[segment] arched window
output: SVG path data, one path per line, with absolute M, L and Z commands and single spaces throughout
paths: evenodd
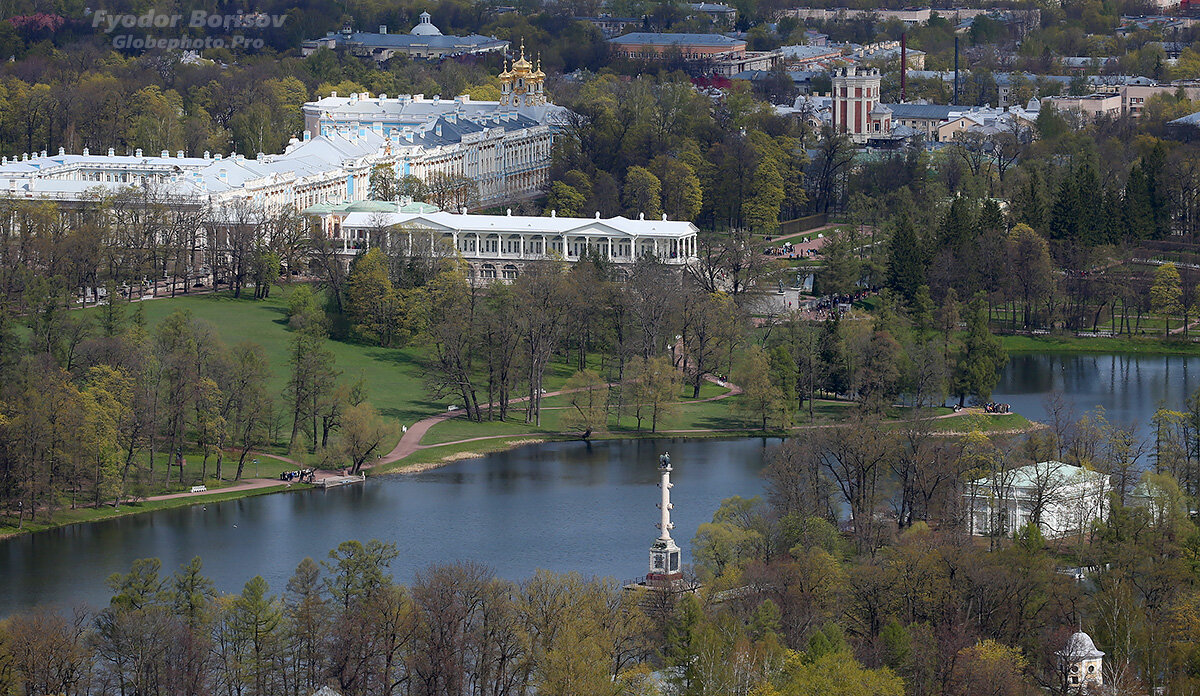
M 508 264 L 503 267 L 502 274 L 503 279 L 508 280 L 515 280 L 518 275 L 518 270 L 514 265 Z

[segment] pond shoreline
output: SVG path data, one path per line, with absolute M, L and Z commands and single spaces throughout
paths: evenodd
M 527 446 L 556 442 L 580 441 L 579 436 L 565 433 L 539 433 L 528 435 L 503 435 L 479 438 L 464 442 L 450 442 L 424 446 L 402 459 L 364 468 L 366 477 L 415 475 L 444 467 L 463 460 L 478 458 Z M 277 486 L 223 491 L 214 489 L 211 493 L 138 503 L 128 503 L 118 508 L 93 509 L 98 513 L 89 519 L 75 519 L 27 524 L 25 529 L 0 531 L 0 542 L 30 534 L 77 525 L 88 524 L 159 511 L 270 494 L 309 490 L 311 486 L 300 484 L 290 486 L 281 484 Z M 796 425 L 787 429 L 704 430 L 641 432 L 606 432 L 593 435 L 590 441 L 636 440 L 651 439 L 690 440 L 764 438 L 784 438 L 803 430 L 837 426 L 839 422 Z M 1013 429 L 987 429 L 986 432 L 998 434 L 1017 434 L 1045 426 L 1032 421 L 1026 421 L 1027 425 Z M 940 420 L 968 418 L 976 413 L 972 410 L 936 418 Z M 948 437 L 962 436 L 963 430 L 946 430 L 941 433 Z M 1018 417 L 1018 412 L 1006 415 Z
M 1100 337 L 1055 336 L 1051 335 L 1034 336 L 1015 334 L 998 334 L 1001 344 L 1010 355 L 1035 353 L 1050 354 L 1090 354 L 1129 355 L 1141 357 L 1179 357 L 1200 356 L 1200 342 L 1180 339 L 1164 339 L 1160 337 L 1132 337 L 1128 336 Z

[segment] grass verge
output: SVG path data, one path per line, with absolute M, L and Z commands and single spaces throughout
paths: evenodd
M 1097 337 L 1004 335 L 999 337 L 1002 345 L 1011 353 L 1051 352 L 1106 353 L 1158 355 L 1200 355 L 1200 344 L 1180 339 L 1164 339 L 1160 337 L 1137 337 L 1121 336 L 1109 338 Z
M 54 518 L 48 522 L 42 519 L 32 522 L 27 520 L 22 529 L 18 530 L 11 518 L 4 519 L 0 524 L 0 539 L 64 526 L 101 521 L 149 512 L 200 504 L 214 503 L 289 490 L 285 483 L 278 486 L 234 491 L 217 492 L 207 495 L 123 504 L 117 507 L 106 505 L 99 508 L 82 508 L 74 510 L 63 510 L 55 514 Z M 292 489 L 310 487 L 305 484 L 293 484 Z

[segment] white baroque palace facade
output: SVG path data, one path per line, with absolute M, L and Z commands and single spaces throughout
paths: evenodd
M 482 207 L 538 195 L 547 182 L 554 134 L 566 110 L 545 102 L 543 87 L 544 75 L 522 57 L 501 75 L 504 99 L 497 102 L 476 102 L 465 96 L 453 99 L 357 94 L 342 98 L 335 94 L 303 106 L 306 130 L 279 154 L 186 156 L 179 152 L 90 153 L 86 148 L 81 154 L 35 152 L 0 160 L 0 197 L 86 204 L 130 188 L 179 206 L 219 209 L 242 201 L 264 211 L 301 210 L 320 203 L 334 204 L 366 200 L 373 171 L 382 164 L 400 176 L 414 175 L 427 181 L 437 175 L 461 176 L 474 181 L 479 191 L 474 204 Z
M 696 259 L 698 230 L 691 222 L 650 219 L 541 217 L 505 215 L 485 215 L 421 211 L 410 206 L 401 206 L 400 211 L 411 210 L 415 212 L 352 212 L 323 218 L 322 227 L 348 258 L 376 244 L 387 245 L 392 252 L 429 254 L 435 256 L 457 253 L 468 263 L 472 279 L 486 282 L 492 279 L 514 280 L 529 262 L 546 259 L 559 259 L 571 263 L 596 255 L 619 266 L 630 264 L 643 256 L 653 256 L 670 266 L 682 267 Z

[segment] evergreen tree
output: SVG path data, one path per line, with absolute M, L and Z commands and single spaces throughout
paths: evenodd
M 987 401 L 999 378 L 1000 371 L 1007 361 L 1007 353 L 988 327 L 986 302 L 982 294 L 977 294 L 970 304 L 966 315 L 967 329 L 955 368 L 954 379 L 955 389 L 959 397 L 959 404 L 963 405 L 968 394 L 982 401 Z
M 1014 201 L 1014 217 L 1017 222 L 1023 222 L 1035 230 L 1045 234 L 1047 219 L 1047 196 L 1044 181 L 1039 170 L 1031 168 L 1025 182 Z
M 968 240 L 974 237 L 976 221 L 970 200 L 960 196 L 953 200 L 943 220 L 939 241 L 939 246 L 957 251 L 963 248 Z
M 890 241 L 886 273 L 886 285 L 911 304 L 918 289 L 925 284 L 925 260 L 922 248 L 911 220 L 906 216 L 902 216 L 898 220 Z

